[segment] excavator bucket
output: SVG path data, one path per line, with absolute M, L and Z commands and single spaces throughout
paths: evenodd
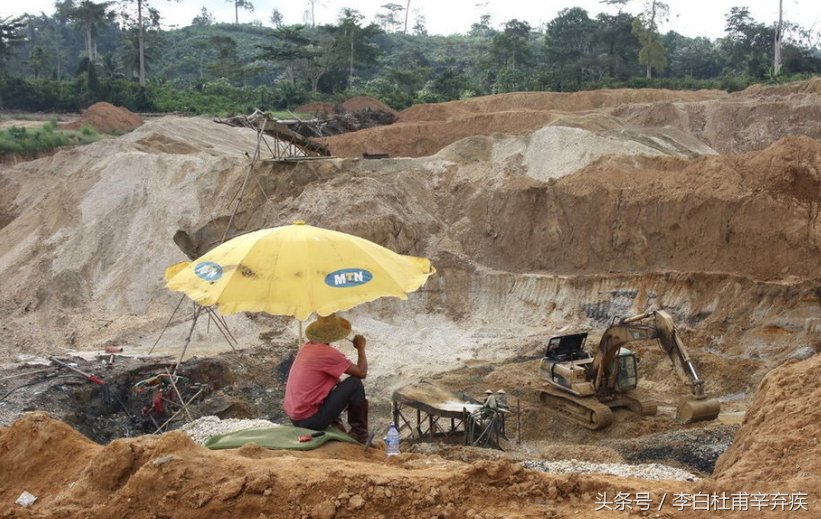
M 717 399 L 711 398 L 704 398 L 702 399 L 683 399 L 678 406 L 676 418 L 680 423 L 689 423 L 701 421 L 712 420 L 718 417 L 720 410 L 720 403 Z

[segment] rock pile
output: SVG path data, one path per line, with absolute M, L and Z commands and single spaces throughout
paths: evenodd
M 557 461 L 531 460 L 523 462 L 523 467 L 542 472 L 562 474 L 574 473 L 579 474 L 606 474 L 624 477 L 633 477 L 654 480 L 667 480 L 694 481 L 700 479 L 693 474 L 684 470 L 656 463 L 635 465 L 611 463 L 593 463 L 572 459 Z
M 258 419 L 225 419 L 223 420 L 216 416 L 204 416 L 194 421 L 184 425 L 180 429 L 191 437 L 193 441 L 201 445 L 205 443 L 211 436 L 220 435 L 248 429 L 258 429 L 274 427 L 280 425 L 269 421 Z

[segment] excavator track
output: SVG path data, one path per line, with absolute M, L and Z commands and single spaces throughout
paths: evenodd
M 595 430 L 601 429 L 611 424 L 613 420 L 613 414 L 610 408 L 592 397 L 579 397 L 575 396 L 546 384 L 540 392 L 540 400 L 562 414 L 569 417 L 588 429 Z

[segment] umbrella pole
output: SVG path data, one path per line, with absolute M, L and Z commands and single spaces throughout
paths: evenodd
M 238 353 L 234 343 L 238 343 L 231 333 L 227 326 L 227 324 L 216 311 L 209 307 L 206 307 L 206 311 L 210 317 L 209 322 L 214 321 L 215 325 L 222 334 L 234 353 Z
M 196 309 L 193 316 L 191 328 L 185 340 L 185 343 L 181 352 L 179 358 L 175 367 L 172 374 L 176 375 L 178 369 L 183 359 L 184 355 L 191 340 L 196 324 L 198 318 L 203 307 L 196 304 Z
M 180 299 L 176 307 L 172 313 L 168 321 L 155 342 L 150 349 L 148 353 L 149 357 L 151 355 L 161 339 L 164 333 L 167 329 L 185 298 L 185 295 L 183 294 Z
M 299 339 L 298 348 L 299 346 L 300 348 L 303 343 L 303 321 L 299 319 Z

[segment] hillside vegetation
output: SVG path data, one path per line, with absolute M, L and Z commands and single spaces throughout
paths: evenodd
M 191 26 L 161 30 L 159 12 L 152 8 L 140 32 L 134 16 L 113 12 L 111 4 L 65 0 L 55 3 L 55 13 L 0 19 L 3 37 L 0 53 L 0 107 L 23 110 L 78 110 L 100 100 L 127 107 L 131 110 L 219 114 L 290 108 L 309 101 L 339 101 L 357 95 L 372 95 L 398 110 L 419 103 L 439 102 L 514 91 L 572 91 L 615 87 L 740 90 L 755 82 L 778 82 L 807 77 L 821 71 L 817 33 L 796 23 L 783 24 L 780 65 L 773 62 L 775 26 L 753 19 L 747 7 L 732 7 L 725 16 L 726 32 L 722 39 L 688 38 L 673 31 L 662 33 L 656 13 L 626 12 L 593 15 L 580 8 L 566 9 L 539 28 L 514 18 L 494 25 L 488 16 L 480 17 L 468 33 L 447 36 L 429 35 L 421 18 L 410 28 L 399 23 L 402 8 L 396 4 L 370 22 L 354 9 L 342 9 L 335 24 L 316 26 L 284 26 L 274 12 L 271 28 L 260 24 L 216 24 L 207 10 L 192 14 Z M 145 43 L 143 54 L 138 51 L 141 32 Z

